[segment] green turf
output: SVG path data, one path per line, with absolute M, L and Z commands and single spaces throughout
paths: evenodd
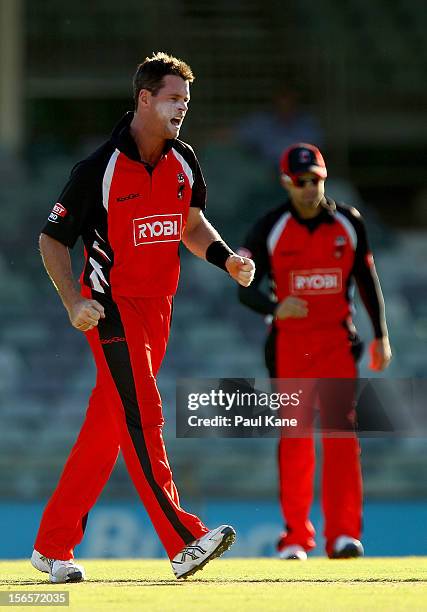
M 167 560 L 84 560 L 88 580 L 83 583 L 68 585 L 51 585 L 44 574 L 39 573 L 31 567 L 28 561 L 0 561 L 0 590 L 66 590 L 70 592 L 70 609 L 75 610 L 143 610 L 149 612 L 202 611 L 260 612 L 284 610 L 365 611 L 369 610 L 394 612 L 400 610 L 427 611 L 427 558 L 369 558 L 354 560 L 311 559 L 305 562 L 270 559 L 224 559 L 212 561 L 204 570 L 186 581 L 176 581 Z

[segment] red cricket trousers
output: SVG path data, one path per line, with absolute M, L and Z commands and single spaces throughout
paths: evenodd
M 121 449 L 131 478 L 169 557 L 173 558 L 186 544 L 202 536 L 209 530 L 198 518 L 182 509 L 167 457 L 162 435 L 163 418 L 161 400 L 155 379 L 165 353 L 169 334 L 172 297 L 134 298 L 116 296 L 114 301 L 96 292 L 93 296 L 104 306 L 106 318 L 101 319 L 97 327 L 86 333 L 97 367 L 97 380 L 90 399 L 85 421 L 65 466 L 58 485 L 45 509 L 34 548 L 47 557 L 65 560 L 73 557 L 74 547 L 82 540 L 88 513 L 95 503 L 111 473 Z M 90 290 L 83 288 L 85 296 L 92 297 Z
M 346 535 L 360 540 L 362 520 L 362 481 L 360 463 L 360 448 L 356 435 L 350 426 L 345 432 L 332 434 L 322 433 L 323 458 L 321 484 L 322 506 L 324 517 L 324 534 L 326 541 L 326 551 L 329 556 L 332 552 L 334 541 L 339 535 Z M 315 465 L 315 442 L 309 426 L 304 432 L 304 437 L 281 436 L 278 450 L 280 503 L 286 527 L 278 545 L 279 550 L 289 545 L 297 544 L 308 550 L 315 547 L 315 531 L 309 517 L 313 496 Z M 303 338 L 278 331 L 275 336 L 276 374 L 277 378 L 342 378 L 351 379 L 357 376 L 356 364 L 347 332 L 343 329 L 334 334 L 329 331 L 310 334 Z M 322 428 L 329 421 L 332 410 L 335 422 L 346 421 L 354 417 L 352 384 L 350 380 L 350 392 L 336 393 L 331 383 L 332 392 L 318 398 L 318 403 Z M 337 388 L 348 390 L 347 381 Z

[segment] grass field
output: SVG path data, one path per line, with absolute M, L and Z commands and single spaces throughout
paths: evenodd
M 205 569 L 186 581 L 177 581 L 173 576 L 169 563 L 163 560 L 84 560 L 87 582 L 68 585 L 50 585 L 46 576 L 35 571 L 27 561 L 0 561 L 0 591 L 14 590 L 35 592 L 41 590 L 67 590 L 70 594 L 70 609 L 75 610 L 120 610 L 158 612 L 191 611 L 263 612 L 281 610 L 323 610 L 327 611 L 346 610 L 366 611 L 370 610 L 395 612 L 400 610 L 427 611 L 427 558 L 369 558 L 354 560 L 340 560 L 314 559 L 304 562 L 269 559 L 221 559 L 208 564 Z M 28 605 L 17 609 L 31 609 Z

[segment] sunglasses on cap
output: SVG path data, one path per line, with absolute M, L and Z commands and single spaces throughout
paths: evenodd
M 293 183 L 295 187 L 302 188 L 306 186 L 304 185 L 318 185 L 318 183 L 322 180 L 321 178 L 316 176 L 317 177 L 305 178 L 297 177 L 293 179 Z

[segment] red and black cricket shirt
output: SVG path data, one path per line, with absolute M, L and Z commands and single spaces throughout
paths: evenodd
M 75 166 L 42 231 L 68 247 L 73 247 L 78 237 L 82 235 L 85 251 L 85 266 L 80 280 L 83 284 L 100 293 L 139 297 L 172 295 L 176 292 L 180 269 L 178 249 L 186 223 L 190 206 L 206 209 L 206 185 L 195 153 L 189 145 L 177 139 L 167 141 L 162 157 L 154 169 L 142 162 L 135 142 L 131 136 L 129 128 L 134 112 L 128 112 L 115 128 L 109 140 L 88 157 Z
M 359 212 L 355 208 L 341 204 L 337 204 L 329 198 L 322 200 L 320 213 L 314 219 L 302 219 L 290 202 L 285 203 L 256 222 L 246 238 L 240 253 L 253 258 L 256 264 L 255 279 L 250 287 L 238 289 L 240 300 L 255 311 L 271 316 L 279 303 L 289 296 L 300 297 L 308 302 L 308 316 L 304 318 L 291 318 L 273 321 L 276 328 L 290 333 L 325 332 L 344 327 L 354 332 L 354 326 L 352 321 L 354 289 L 356 283 L 373 325 L 375 336 L 381 337 L 387 334 L 383 299 L 371 252 L 369 246 L 364 222 Z M 261 281 L 268 276 L 270 295 L 260 290 Z

